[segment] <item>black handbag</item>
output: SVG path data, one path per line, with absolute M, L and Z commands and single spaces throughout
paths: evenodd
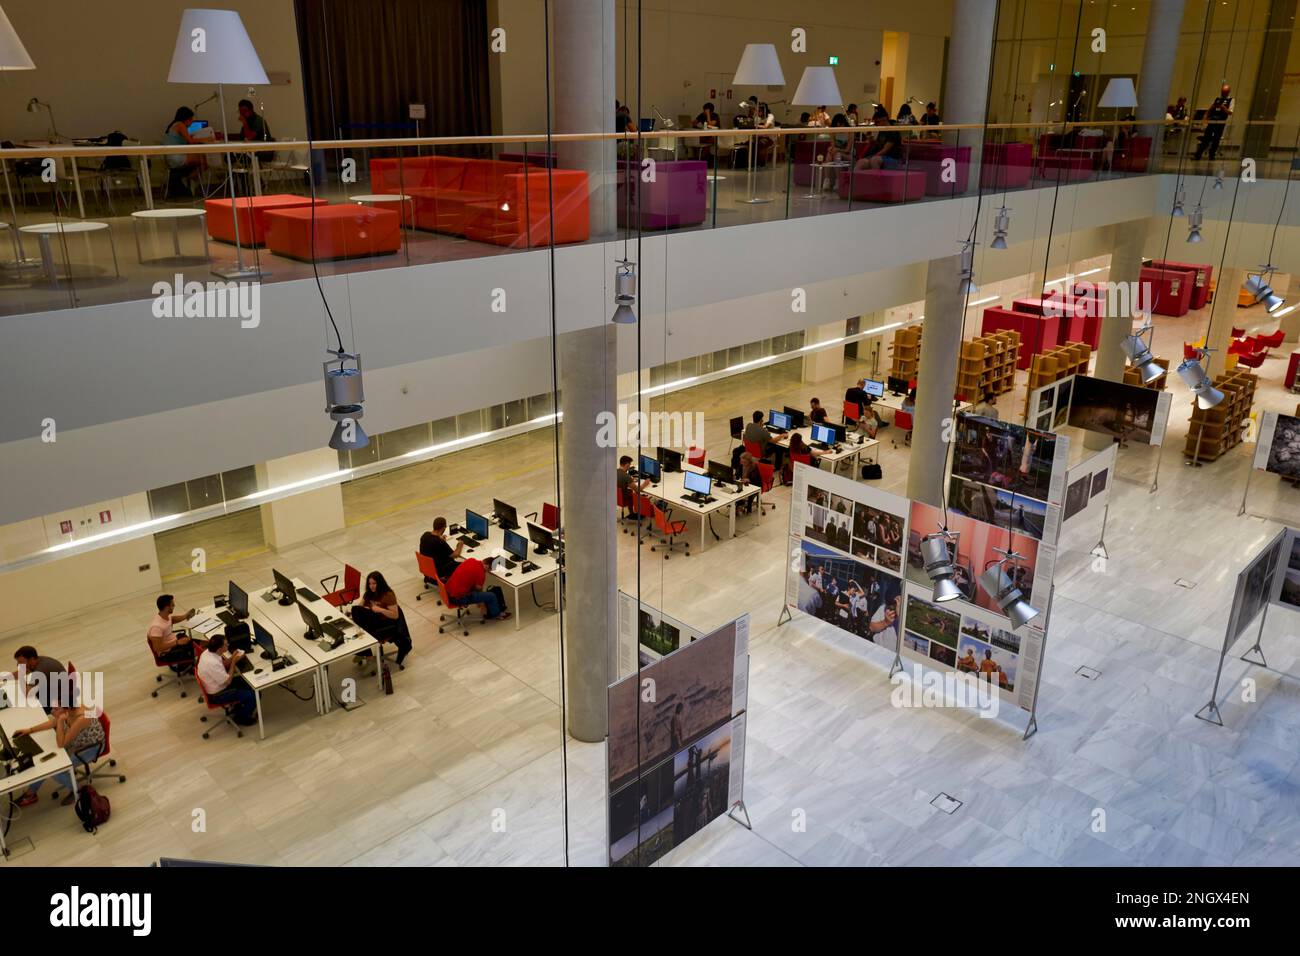
M 883 476 L 881 466 L 877 463 L 870 463 L 862 466 L 861 471 L 861 477 L 865 480 L 880 480 Z

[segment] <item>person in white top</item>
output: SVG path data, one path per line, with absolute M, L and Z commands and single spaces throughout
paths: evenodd
M 252 689 L 242 682 L 235 682 L 235 669 L 245 652 L 237 650 L 228 656 L 224 654 L 226 639 L 224 633 L 218 632 L 210 636 L 208 646 L 199 657 L 195 672 L 210 702 L 223 705 L 232 705 L 232 718 L 237 724 L 248 725 L 256 722 L 256 697 Z

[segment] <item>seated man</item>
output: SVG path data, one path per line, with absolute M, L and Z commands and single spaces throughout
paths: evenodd
M 195 648 L 188 634 L 176 635 L 173 630 L 173 625 L 189 620 L 196 614 L 192 607 L 186 614 L 176 614 L 174 595 L 164 594 L 157 597 L 156 604 L 158 613 L 151 623 L 147 634 L 150 645 L 156 657 L 161 661 L 174 664 L 189 664 L 193 662 L 195 654 Z
M 854 165 L 857 171 L 878 169 L 895 170 L 903 168 L 901 135 L 891 130 L 882 130 L 876 133 L 864 156 Z M 872 127 L 888 127 L 892 126 L 887 110 L 882 106 L 877 106 L 873 112 Z
M 745 426 L 742 436 L 743 441 L 759 445 L 762 459 L 772 458 L 775 467 L 780 468 L 784 456 L 781 447 L 772 443 L 772 435 L 763 425 L 763 415 L 762 411 L 757 410 L 753 412 L 751 422 Z
M 499 589 L 485 590 L 486 567 L 483 562 L 475 558 L 469 558 L 463 561 L 446 585 L 448 595 L 456 604 L 463 605 L 483 604 L 485 608 L 487 620 L 506 620 L 512 613 L 504 609 L 504 602 L 497 592 Z
M 236 724 L 247 726 L 256 722 L 256 697 L 252 689 L 242 682 L 234 681 L 236 666 L 245 653 L 238 649 L 228 656 L 223 653 L 226 646 L 226 638 L 224 632 L 216 631 L 209 639 L 206 649 L 199 655 L 196 674 L 206 693 L 210 702 L 221 705 L 232 705 L 232 718 Z
M 811 410 L 809 415 L 809 419 L 812 424 L 825 424 L 827 417 L 827 411 L 821 404 L 818 398 L 814 397 L 810 401 Z
M 68 676 L 64 667 L 57 659 L 40 655 L 32 645 L 23 645 L 14 652 L 14 659 L 18 667 L 18 674 L 25 682 L 25 689 L 31 692 L 41 707 L 48 713 L 56 706 L 70 706 L 74 701 L 64 702 L 62 692 L 68 683 Z
M 431 531 L 426 531 L 422 534 L 419 545 L 419 553 L 434 560 L 440 579 L 445 583 L 459 566 L 464 542 L 458 542 L 454 551 L 447 541 L 447 522 L 444 516 L 439 516 L 434 519 Z

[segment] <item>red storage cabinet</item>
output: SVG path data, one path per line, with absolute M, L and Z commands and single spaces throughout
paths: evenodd
M 1161 269 L 1146 267 L 1141 270 L 1139 297 L 1142 301 L 1142 306 L 1157 314 L 1175 317 L 1183 316 L 1190 310 L 1192 295 L 1195 284 L 1195 272 L 1178 269 Z
M 1213 268 L 1210 264 L 1181 263 L 1165 260 L 1154 260 L 1151 267 L 1157 269 L 1184 271 L 1194 272 L 1194 285 L 1191 297 L 1190 309 L 1197 309 L 1208 305 Z
M 991 307 L 984 310 L 981 334 L 988 334 L 1009 329 L 1018 331 L 1021 337 L 1017 365 L 1018 369 L 1028 369 L 1032 355 L 1055 348 L 1058 344 L 1060 332 L 1060 319 L 1056 316 L 1043 316 L 997 307 Z

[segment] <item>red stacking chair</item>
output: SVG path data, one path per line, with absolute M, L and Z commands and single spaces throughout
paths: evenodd
M 772 490 L 774 479 L 774 465 L 760 461 L 757 465 L 761 481 L 759 498 L 760 510 L 760 517 L 764 514 L 766 508 L 775 509 L 776 504 L 763 501 L 763 496 Z
M 243 730 L 234 721 L 231 714 L 234 707 L 234 703 L 226 704 L 214 703 L 210 698 L 208 693 L 202 682 L 197 676 L 196 664 L 194 674 L 196 684 L 203 701 L 209 710 L 221 710 L 223 714 L 223 722 L 236 730 L 237 737 L 243 737 Z M 202 735 L 203 739 L 210 739 L 210 728 L 205 730 Z M 208 715 L 206 714 L 199 718 L 205 724 L 208 720 Z
M 905 430 L 903 441 L 905 445 L 910 445 L 912 436 L 913 418 L 912 414 L 898 410 L 894 416 L 894 424 L 896 428 Z
M 655 526 L 664 537 L 661 542 L 665 545 L 664 559 L 667 560 L 678 543 L 676 536 L 685 532 L 687 525 L 686 520 L 671 521 L 671 509 L 666 511 L 650 503 L 650 510 Z M 689 541 L 682 541 L 686 556 L 690 556 Z M 652 543 L 651 552 L 655 551 L 655 547 Z
M 430 557 L 416 551 L 417 566 L 423 578 L 423 589 L 417 596 L 417 601 L 421 600 L 430 590 L 438 590 L 438 575 L 435 561 Z
M 616 504 L 620 511 L 619 521 L 625 524 L 635 520 L 635 495 L 618 486 L 616 490 Z M 631 534 L 631 528 L 625 526 L 623 530 L 627 533 Z
M 745 440 L 743 443 L 746 451 L 757 460 L 763 459 L 763 448 L 756 442 Z
M 1233 326 L 1230 332 L 1231 337 L 1235 339 L 1243 337 L 1245 334 L 1245 330 Z
M 1254 350 L 1243 340 L 1235 340 L 1230 343 L 1227 352 L 1230 355 L 1242 355 L 1249 354 Z
M 539 524 L 546 529 L 556 533 L 560 532 L 559 509 L 556 505 L 550 503 L 544 502 L 540 514 Z M 525 518 L 539 518 L 538 512 L 533 512 L 525 515 Z
M 706 455 L 706 449 L 700 448 L 692 447 L 687 450 L 687 460 L 689 464 L 701 468 L 705 467 Z
M 323 599 L 336 608 L 351 604 L 359 598 L 361 587 L 361 578 L 359 570 L 349 564 L 345 564 L 344 585 L 341 589 L 335 589 L 339 579 L 337 574 L 325 579 L 321 579 L 320 584 L 324 592 Z
M 456 626 L 460 628 L 464 637 L 469 635 L 467 623 L 469 610 L 474 606 L 469 604 L 458 604 L 450 597 L 445 584 L 437 575 L 436 567 L 433 567 L 433 578 L 436 583 L 442 604 L 449 610 L 455 610 Z M 450 614 L 440 614 L 439 621 L 439 634 L 444 633 L 444 622 L 450 619 Z M 479 606 L 482 615 L 478 620 L 479 625 L 486 622 L 486 606 L 481 604 Z
M 1257 336 L 1255 340 L 1259 348 L 1278 348 L 1282 343 L 1284 339 L 1284 332 L 1279 328 L 1268 335 L 1263 335 Z
M 115 768 L 117 764 L 111 750 L 110 722 L 106 712 L 102 711 L 98 716 L 98 720 L 103 730 L 104 736 L 103 747 L 98 757 L 93 761 L 78 765 L 74 763 L 74 768 L 79 766 L 84 770 L 85 776 L 84 783 L 92 785 L 98 782 L 101 786 L 105 782 L 111 782 L 111 777 L 116 775 L 116 781 L 120 783 L 126 782 L 126 776 L 121 774 L 109 775 L 109 781 L 101 778 L 97 781 L 94 775 L 96 769 L 102 769 L 106 760 L 108 768 Z M 56 790 L 51 796 L 56 799 L 60 796 Z
M 1239 355 L 1238 360 L 1238 364 L 1253 368 L 1257 368 L 1261 365 L 1268 354 L 1267 349 L 1256 353 Z
M 860 405 L 856 402 L 848 401 L 844 401 L 843 406 L 843 423 L 847 425 L 850 424 L 856 424 L 860 418 L 862 413 Z
M 1199 357 L 1199 349 L 1185 342 L 1183 348 L 1184 359 L 1195 359 Z
M 184 683 L 185 676 L 191 673 L 193 668 L 193 662 L 183 662 L 179 663 L 164 661 L 154 652 L 152 644 L 146 634 L 146 644 L 157 668 L 168 668 L 172 670 L 180 690 L 180 697 L 184 699 L 187 695 Z M 164 675 L 156 674 L 156 682 L 161 683 L 164 679 Z M 151 696 L 157 698 L 160 688 L 152 690 Z

